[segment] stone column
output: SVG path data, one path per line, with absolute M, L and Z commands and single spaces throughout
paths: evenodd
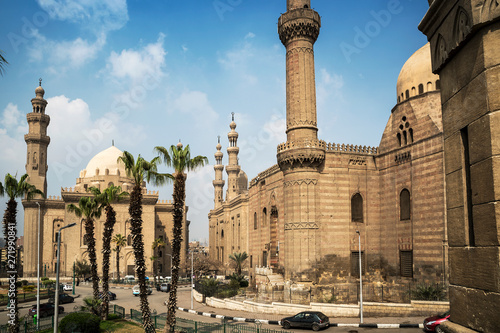
M 500 20 L 500 2 L 496 0 L 433 0 L 419 28 L 428 38 L 431 44 L 433 71 L 440 75 L 445 146 L 445 164 L 449 249 L 451 321 L 441 327 L 447 332 L 466 332 L 472 330 L 483 332 L 497 332 L 500 326 L 500 229 Z

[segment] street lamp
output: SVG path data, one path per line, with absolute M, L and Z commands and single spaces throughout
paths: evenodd
M 359 264 L 360 284 L 360 323 L 363 323 L 363 303 L 362 284 L 362 266 L 361 247 L 361 243 L 360 234 L 359 230 L 355 230 L 358 235 L 358 246 Z
M 76 225 L 76 223 L 72 223 L 59 229 L 57 233 L 57 238 L 58 242 L 57 247 L 57 251 L 56 272 L 56 285 L 55 296 L 54 317 L 54 333 L 58 333 L 58 317 L 59 295 L 59 284 L 60 262 L 60 251 L 61 235 L 61 231 L 66 228 L 72 227 Z M 37 311 L 37 318 L 39 314 Z
M 191 251 L 191 310 L 193 310 L 193 251 Z
M 37 313 L 36 311 L 37 317 L 36 323 L 37 327 L 37 331 L 39 331 L 39 327 L 40 299 L 40 242 L 41 244 L 40 238 L 41 212 L 41 208 L 40 203 L 38 201 L 34 202 L 38 205 L 38 233 L 37 238 L 38 236 L 37 243 L 37 305 L 36 303 L 37 309 Z

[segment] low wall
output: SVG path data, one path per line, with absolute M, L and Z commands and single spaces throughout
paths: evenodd
M 359 305 L 354 304 L 311 303 L 307 305 L 273 302 L 272 304 L 265 304 L 248 301 L 237 301 L 229 299 L 219 299 L 210 297 L 205 299 L 206 305 L 216 308 L 244 311 L 256 313 L 263 313 L 281 315 L 292 315 L 302 311 L 319 311 L 330 317 L 355 317 L 359 316 Z M 385 303 L 363 302 L 363 315 L 371 317 L 381 316 L 384 317 L 426 316 L 438 314 L 449 310 L 449 302 L 411 301 L 411 304 L 391 303 Z M 203 296 L 194 290 L 194 298 L 199 302 L 203 302 Z

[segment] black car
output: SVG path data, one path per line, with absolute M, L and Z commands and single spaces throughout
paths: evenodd
M 116 294 L 110 291 L 108 291 L 109 299 L 110 300 L 116 300 Z M 99 298 L 103 298 L 103 292 L 100 292 L 99 294 Z
M 283 318 L 281 321 L 281 324 L 284 329 L 288 329 L 292 327 L 303 328 L 312 328 L 315 332 L 322 328 L 327 328 L 329 325 L 329 319 L 326 315 L 321 312 L 311 311 L 305 311 L 307 312 L 302 312 L 290 317 Z
M 59 294 L 59 304 L 71 303 L 74 302 L 74 297 L 71 296 L 67 294 L 63 293 L 64 294 Z M 51 297 L 48 301 L 50 303 L 55 303 L 55 297 Z
M 40 317 L 54 316 L 54 311 L 55 305 L 51 303 L 44 303 L 40 304 Z M 37 305 L 35 303 L 28 311 L 29 316 L 34 316 L 37 312 Z M 64 307 L 60 306 L 59 305 L 59 309 L 58 314 L 64 313 Z

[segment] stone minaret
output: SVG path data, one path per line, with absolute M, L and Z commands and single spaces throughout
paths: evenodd
M 47 183 L 46 179 L 47 169 L 47 149 L 51 139 L 47 135 L 47 128 L 51 118 L 45 114 L 45 110 L 47 102 L 43 97 L 45 92 L 41 85 L 41 78 L 40 85 L 35 89 L 36 97 L 31 100 L 32 106 L 32 112 L 27 114 L 27 120 L 29 127 L 29 133 L 25 135 L 25 141 L 27 145 L 27 149 L 26 172 L 29 176 L 27 181 L 46 194 L 47 190 Z M 30 201 L 23 200 L 24 212 L 24 228 L 25 246 L 33 246 L 36 248 L 38 240 L 38 219 L 41 218 L 40 224 L 43 231 L 43 223 L 44 201 L 39 195 Z M 25 251 L 23 271 L 24 276 L 36 276 L 37 250 L 32 251 Z M 44 232 L 40 231 L 42 237 Z M 41 257 L 40 262 L 44 262 Z
M 234 121 L 234 111 L 232 114 L 232 121 L 230 124 L 231 131 L 228 133 L 229 145 L 227 149 L 228 155 L 228 164 L 226 167 L 226 171 L 228 175 L 228 186 L 226 194 L 226 199 L 228 202 L 234 198 L 239 194 L 239 187 L 238 176 L 241 168 L 238 164 L 238 157 L 239 149 L 237 146 L 238 133 L 235 131 L 236 125 Z
M 318 187 L 319 171 L 325 158 L 325 143 L 317 138 L 317 125 L 314 56 L 313 46 L 319 34 L 321 24 L 319 14 L 310 8 L 310 0 L 287 0 L 287 12 L 281 15 L 278 24 L 278 32 L 281 41 L 286 48 L 286 89 L 287 107 L 286 126 L 287 142 L 279 145 L 277 151 L 277 157 L 278 163 L 284 175 L 284 219 L 285 243 L 282 249 L 286 250 L 285 278 L 290 279 L 299 275 L 320 257 L 319 246 L 321 226 L 319 222 L 319 191 Z
M 218 138 L 218 143 L 216 147 L 217 151 L 214 155 L 216 160 L 216 164 L 214 165 L 215 175 L 215 180 L 213 181 L 214 191 L 214 207 L 215 209 L 221 206 L 223 201 L 223 189 L 225 182 L 222 178 L 223 171 L 224 167 L 222 164 L 222 160 L 223 154 L 221 151 L 220 136 Z

